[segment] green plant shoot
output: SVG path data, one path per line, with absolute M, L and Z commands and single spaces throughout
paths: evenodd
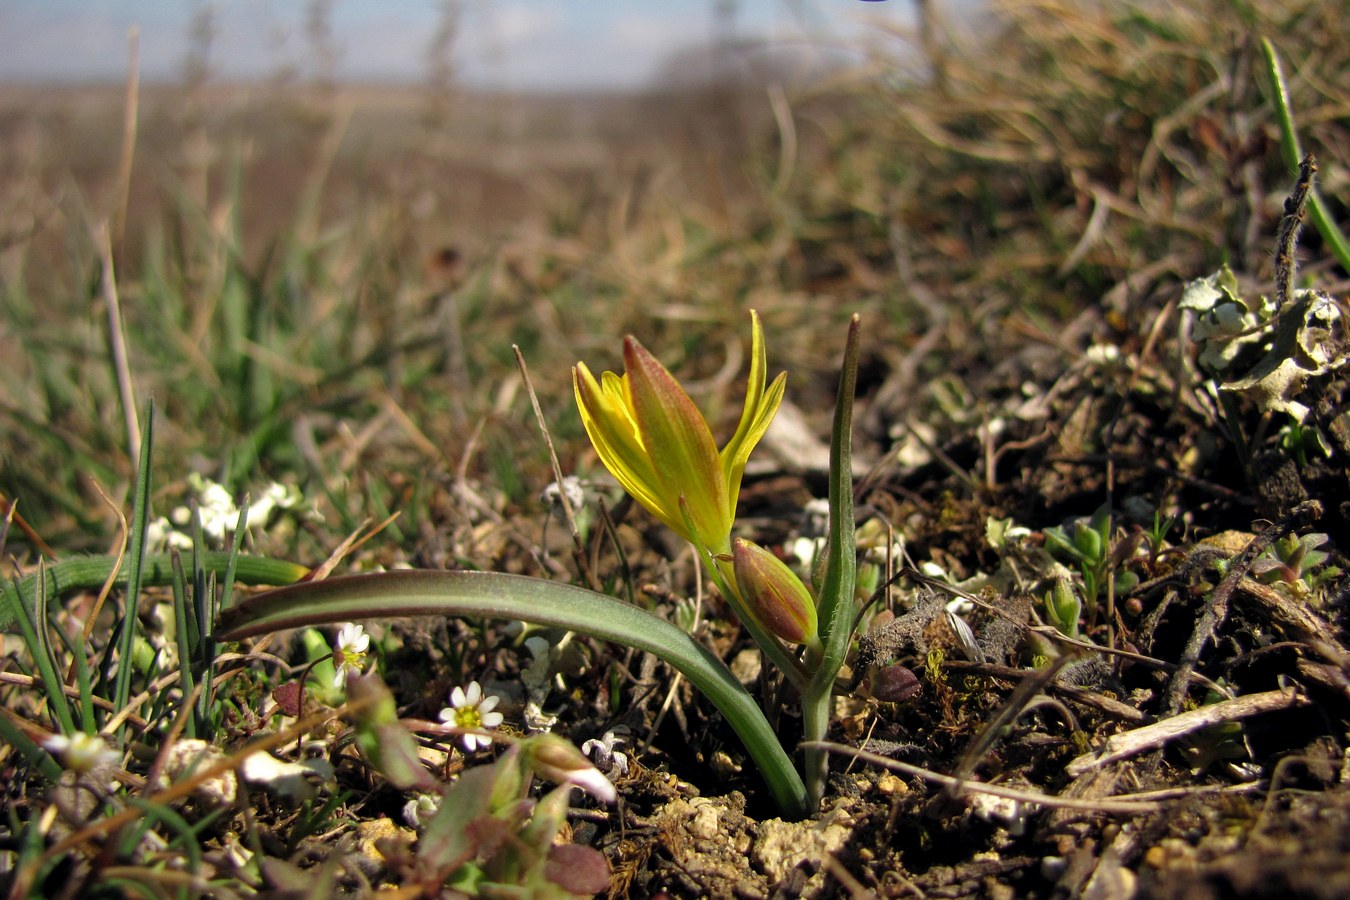
M 624 340 L 625 374 L 606 372 L 597 380 L 583 362 L 573 369 L 574 388 L 583 423 L 603 463 L 641 505 L 694 546 L 707 571 L 765 656 L 780 669 L 800 697 L 805 742 L 821 742 L 829 725 L 835 681 L 850 647 L 856 613 L 856 569 L 851 473 L 851 424 L 860 330 L 856 315 L 850 324 L 835 413 L 831 454 L 829 560 L 816 595 L 767 551 L 733 536 L 736 505 L 748 456 L 767 428 L 783 397 L 784 375 L 768 383 L 762 326 L 752 312 L 752 355 L 745 405 L 735 434 L 719 452 L 706 420 L 677 380 L 634 338 Z M 678 626 L 611 597 L 574 586 L 525 577 L 465 572 L 393 572 L 300 584 L 256 596 L 223 613 L 215 640 L 234 640 L 274 630 L 379 616 L 440 614 L 504 618 L 563 627 L 653 653 L 685 675 L 719 709 L 740 736 L 784 816 L 808 815 L 823 795 L 827 757 L 819 750 L 808 750 L 800 773 L 766 715 L 724 665 Z

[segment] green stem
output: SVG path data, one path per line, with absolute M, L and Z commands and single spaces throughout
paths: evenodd
M 798 660 L 789 654 L 780 641 L 761 624 L 740 595 L 733 577 L 729 577 L 721 568 L 721 564 L 716 558 L 705 553 L 706 568 L 718 589 L 731 607 L 744 627 L 749 630 L 752 638 L 761 652 L 767 656 L 798 691 L 804 690 L 808 679 L 806 671 Z
M 680 672 L 718 708 L 741 739 L 785 816 L 802 817 L 809 811 L 806 788 L 757 703 L 721 661 L 680 628 L 641 609 L 584 588 L 522 576 L 483 572 L 398 571 L 292 585 L 252 597 L 221 613 L 215 641 L 230 641 L 279 630 L 369 618 L 385 620 L 397 616 L 455 615 L 515 620 L 568 629 L 652 653 Z
M 710 551 L 704 542 L 692 517 L 685 498 L 681 496 L 679 504 L 686 528 L 691 537 L 690 541 L 717 588 L 761 651 L 779 668 L 798 690 L 804 689 L 807 677 L 800 664 L 788 654 L 779 641 L 760 624 L 743 601 L 736 587 L 734 577 L 726 575 L 720 567 L 719 555 Z M 730 546 L 728 537 L 724 539 L 724 551 L 729 551 Z
M 861 321 L 856 315 L 851 319 L 841 373 L 832 434 L 829 485 L 830 530 L 828 540 L 828 559 L 818 602 L 819 627 L 823 648 L 820 662 L 803 694 L 803 733 L 807 744 L 804 772 L 809 795 L 814 803 L 823 796 L 828 769 L 828 753 L 815 744 L 823 741 L 831 718 L 833 686 L 849 649 L 855 613 L 856 556 L 851 453 L 851 425 L 857 374 Z

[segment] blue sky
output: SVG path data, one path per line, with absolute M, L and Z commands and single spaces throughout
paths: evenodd
M 634 88 L 648 85 L 674 50 L 708 45 L 717 7 L 735 9 L 736 35 L 821 52 L 826 48 L 882 39 L 881 24 L 907 24 L 913 9 L 912 0 L 664 0 L 456 0 L 462 12 L 454 59 L 460 79 L 475 86 L 526 89 Z M 209 0 L 3 0 L 0 4 L 0 80 L 121 80 L 126 70 L 128 28 L 139 27 L 142 77 L 152 80 L 177 77 L 183 70 L 191 21 Z M 443 0 L 328 0 L 340 78 L 417 80 L 426 76 L 427 49 L 438 23 Z M 214 72 L 228 78 L 265 78 L 289 66 L 305 71 L 314 59 L 305 31 L 305 15 L 315 0 L 213 0 L 215 33 L 209 59 Z

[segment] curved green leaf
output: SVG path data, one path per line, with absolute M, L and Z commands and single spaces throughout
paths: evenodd
M 58 597 L 77 590 L 96 590 L 106 582 L 118 564 L 118 557 L 109 555 L 70 558 L 48 566 L 45 572 L 45 583 L 48 596 Z M 296 563 L 263 557 L 237 556 L 235 581 L 252 585 L 284 585 L 298 581 L 309 574 L 309 569 Z M 31 615 L 38 592 L 38 575 L 33 574 L 17 579 L 0 579 L 0 630 L 10 629 L 16 620 L 20 603 Z M 146 555 L 141 568 L 141 583 L 145 586 L 167 586 L 173 582 L 172 554 Z M 201 554 L 202 571 L 223 575 L 228 572 L 232 553 L 214 551 Z M 126 586 L 129 579 L 127 562 L 123 560 L 114 584 L 120 587 Z
M 515 620 L 565 628 L 652 653 L 667 662 L 709 698 L 734 728 L 759 769 L 784 815 L 802 817 L 808 810 L 806 790 L 789 757 L 755 701 L 721 661 L 680 628 L 645 611 L 585 588 L 523 576 L 485 572 L 417 571 L 413 570 L 344 577 L 289 586 L 257 595 L 221 613 L 215 641 L 233 641 L 278 630 L 372 618 L 431 615 L 480 617 Z

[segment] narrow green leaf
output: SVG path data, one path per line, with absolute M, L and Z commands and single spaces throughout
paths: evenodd
M 148 404 L 142 433 L 141 448 L 135 491 L 129 550 L 127 558 L 128 570 L 127 590 L 118 640 L 113 643 L 118 649 L 117 670 L 113 696 L 114 709 L 121 711 L 129 701 L 132 671 L 132 653 L 139 621 L 137 613 L 141 589 L 145 550 L 145 539 L 149 516 L 154 407 L 152 399 Z M 125 732 L 125 724 L 119 731 Z
M 30 617 L 27 609 L 21 610 L 19 621 L 24 642 L 34 660 L 36 668 L 48 697 L 48 702 L 54 719 L 62 734 L 69 735 L 76 731 L 69 703 L 64 692 L 64 683 L 59 675 L 50 644 L 49 623 L 47 617 L 47 597 L 45 573 L 41 567 L 38 573 L 38 587 L 34 615 Z
M 451 615 L 517 620 L 574 630 L 605 640 L 653 653 L 685 676 L 719 709 L 741 738 L 784 815 L 803 816 L 807 811 L 806 789 L 774 731 L 752 697 L 733 676 L 724 663 L 676 625 L 613 598 L 580 587 L 514 575 L 482 572 L 397 571 L 292 585 L 252 597 L 221 613 L 214 639 L 223 643 L 278 630 L 364 619 L 403 616 Z
M 190 629 L 191 604 L 186 594 L 186 577 L 181 564 L 181 558 L 175 553 L 175 577 L 173 587 L 173 600 L 180 675 L 180 687 L 184 701 L 191 696 L 195 685 L 192 669 L 193 650 Z M 185 728 L 185 733 L 188 738 L 197 738 L 197 716 L 189 716 Z
M 1261 43 L 1276 112 L 1276 118 L 1280 131 L 1282 155 L 1291 174 L 1298 172 L 1303 156 L 1294 119 L 1286 82 L 1277 52 L 1268 38 L 1263 38 Z M 1308 207 L 1310 216 L 1315 226 L 1342 267 L 1350 272 L 1350 243 L 1321 200 L 1318 192 L 1314 188 L 1310 194 Z
M 830 528 L 828 538 L 828 560 L 823 578 L 818 612 L 820 633 L 825 647 L 825 656 L 815 678 L 832 682 L 842 663 L 848 646 L 854 614 L 854 591 L 856 583 L 856 554 L 851 451 L 852 414 L 857 375 L 860 335 L 860 319 L 856 315 L 851 319 L 840 379 L 832 434 L 829 481 Z
M 855 314 L 851 319 L 840 377 L 832 434 L 829 485 L 830 525 L 828 539 L 828 558 L 819 596 L 818 615 L 823 652 L 820 663 L 804 693 L 802 702 L 804 738 L 806 742 L 818 742 L 824 739 L 830 721 L 834 683 L 849 648 L 855 612 L 856 562 L 856 539 L 853 500 L 851 448 L 852 411 L 856 388 L 860 335 L 860 318 Z M 808 747 L 803 769 L 810 798 L 817 803 L 823 794 L 829 756 L 822 749 Z
M 47 589 L 51 598 L 58 598 L 78 590 L 96 590 L 106 583 L 118 566 L 117 556 L 72 557 L 46 568 Z M 310 569 L 292 562 L 262 557 L 237 556 L 234 561 L 236 581 L 251 585 L 281 585 L 294 583 L 308 575 Z M 0 582 L 0 630 L 7 630 L 13 627 L 21 606 L 31 617 L 37 591 L 37 574 L 32 574 L 16 580 Z M 166 586 L 172 583 L 172 559 L 169 553 L 145 555 L 141 571 L 143 586 Z M 228 571 L 231 565 L 232 553 L 211 551 L 202 555 L 201 564 L 205 571 L 219 575 Z M 128 569 L 124 566 L 118 568 L 113 584 L 125 588 L 129 579 Z

